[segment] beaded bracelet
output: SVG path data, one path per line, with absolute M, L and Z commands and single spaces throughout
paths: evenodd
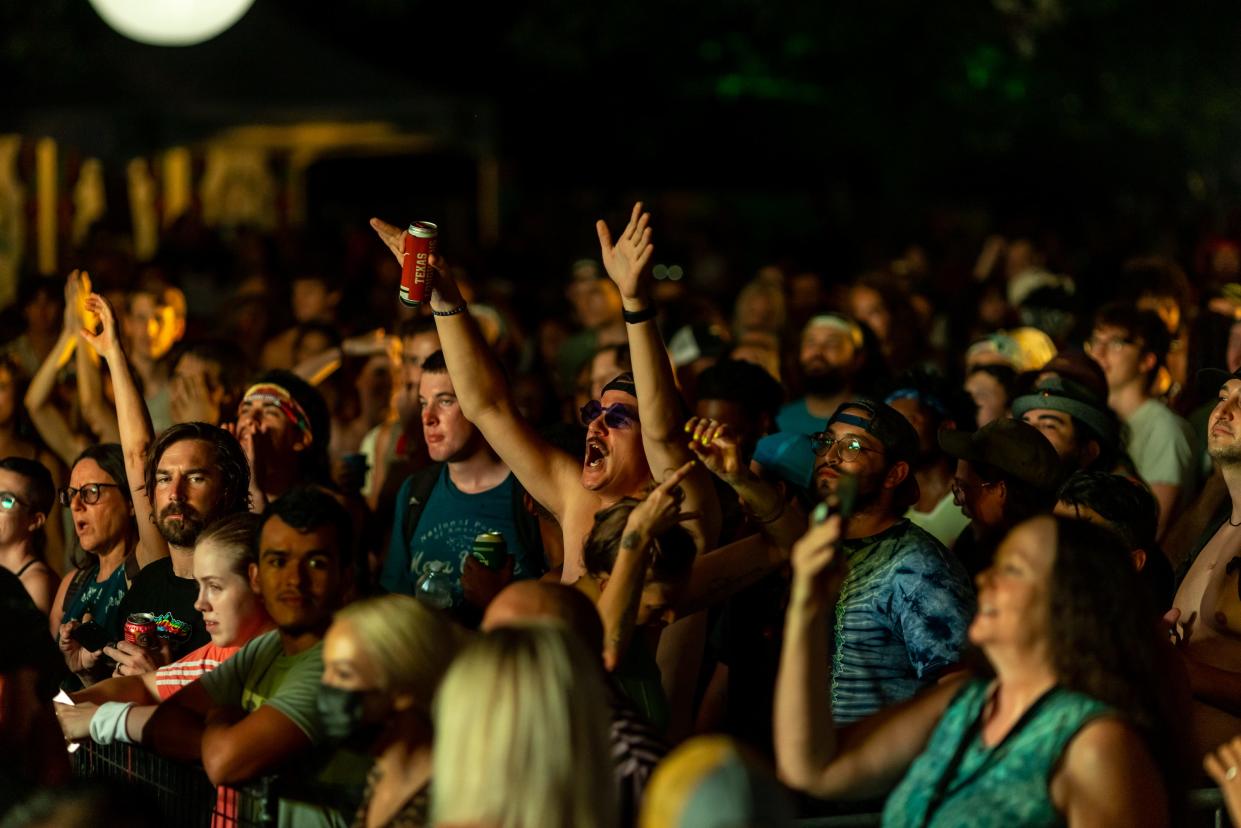
M 461 313 L 466 310 L 467 306 L 464 302 L 454 308 L 446 311 L 432 310 L 433 315 L 439 317 L 444 317 L 453 316 Z

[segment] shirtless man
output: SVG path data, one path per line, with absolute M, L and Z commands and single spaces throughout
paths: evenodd
M 1218 370 L 1202 371 L 1202 381 L 1219 381 L 1218 403 L 1210 415 L 1208 431 L 1208 452 L 1220 469 L 1231 499 L 1231 514 L 1215 528 L 1197 553 L 1175 596 L 1172 614 L 1195 701 L 1192 718 L 1193 746 L 1204 753 L 1241 731 L 1241 592 L 1241 450 L 1241 370 L 1230 374 Z
M 431 302 L 443 352 L 462 410 L 530 494 L 559 520 L 564 539 L 563 583 L 573 583 L 584 574 L 581 551 L 597 511 L 626 497 L 641 497 L 654 478 L 659 481 L 692 458 L 683 427 L 685 418 L 668 357 L 654 320 L 655 313 L 649 297 L 649 266 L 653 249 L 648 216 L 638 203 L 616 244 L 602 221 L 597 225 L 605 267 L 622 294 L 633 364 L 633 376 L 621 375 L 607 384 L 600 398 L 583 408 L 583 423 L 588 427 L 585 457 L 581 461 L 545 442 L 520 415 L 498 365 L 474 321 L 442 261 L 431 262 L 438 267 Z M 683 482 L 685 510 L 702 514 L 702 519 L 686 527 L 694 534 L 700 551 L 713 548 L 718 530 L 718 503 L 707 471 L 699 465 Z M 374 218 L 371 225 L 400 262 L 403 257 L 403 231 Z

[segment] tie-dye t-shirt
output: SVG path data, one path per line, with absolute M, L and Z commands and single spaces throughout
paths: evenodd
M 832 713 L 837 725 L 857 721 L 885 707 L 906 700 L 937 677 L 942 670 L 958 662 L 966 645 L 966 631 L 975 610 L 975 595 L 964 569 L 956 558 L 931 535 L 904 519 L 878 535 L 843 542 L 842 546 L 849 568 L 836 607 L 831 669 Z

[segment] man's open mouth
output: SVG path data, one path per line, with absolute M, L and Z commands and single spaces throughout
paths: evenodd
M 608 453 L 607 448 L 603 442 L 595 437 L 587 440 L 586 447 L 585 462 L 586 468 L 598 468 L 602 463 Z

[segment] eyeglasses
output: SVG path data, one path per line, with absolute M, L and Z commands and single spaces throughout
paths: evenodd
M 958 477 L 954 477 L 951 483 L 951 488 L 955 491 L 963 493 L 977 489 L 986 488 L 997 484 L 1000 481 L 994 481 L 974 483 L 968 483 L 962 480 Z
M 18 504 L 25 506 L 29 505 L 15 494 L 8 492 L 0 492 L 0 509 L 7 511 L 11 510 Z
M 1092 337 L 1084 342 L 1084 348 L 1087 353 L 1116 353 L 1126 347 L 1137 344 L 1136 340 L 1124 337 L 1115 336 L 1106 338 Z
M 818 432 L 811 436 L 813 450 L 816 456 L 823 456 L 829 453 L 835 445 L 842 461 L 849 462 L 856 460 L 859 454 L 864 451 L 882 454 L 882 451 L 866 447 L 855 435 L 837 439 L 831 432 Z
M 639 423 L 638 411 L 633 407 L 623 403 L 615 403 L 604 408 L 598 400 L 592 400 L 580 408 L 581 423 L 587 427 L 602 415 L 607 427 L 622 429 L 631 427 Z
M 80 494 L 82 502 L 86 505 L 98 504 L 104 488 L 120 488 L 118 484 L 98 483 L 89 483 L 77 488 L 66 486 L 61 489 L 58 494 L 59 501 L 62 506 L 69 507 L 75 497 Z M 0 501 L 0 506 L 4 505 Z

